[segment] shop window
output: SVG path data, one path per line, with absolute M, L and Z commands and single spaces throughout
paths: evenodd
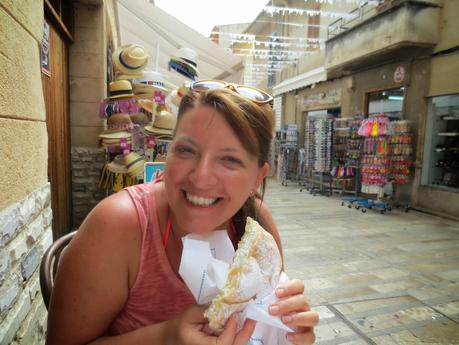
M 429 100 L 429 104 L 426 128 L 423 164 L 422 173 L 422 184 L 427 186 L 436 187 L 453 191 L 459 192 L 459 95 L 449 95 L 447 96 L 434 97 Z
M 369 93 L 367 94 L 368 100 L 368 116 L 375 115 L 383 113 L 391 119 L 402 119 L 402 112 L 404 99 L 405 89 L 404 87 L 399 87 L 401 88 L 392 89 Z
M 341 109 L 342 108 L 331 108 L 329 109 L 317 110 L 308 112 L 308 117 L 340 117 Z

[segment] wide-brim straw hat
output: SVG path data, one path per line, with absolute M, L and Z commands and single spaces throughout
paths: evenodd
M 115 113 L 111 115 L 110 115 L 107 120 L 107 128 L 111 129 L 116 128 L 120 128 L 131 129 L 133 126 L 133 122 L 130 115 L 126 113 Z
M 148 112 L 153 114 L 153 111 L 154 103 L 152 100 L 148 99 L 140 99 L 137 101 L 137 105 Z
M 199 73 L 198 69 L 196 67 L 185 60 L 176 57 L 172 57 L 170 60 L 170 66 L 176 69 L 179 68 L 196 77 Z
M 127 169 L 124 162 L 124 158 L 122 155 L 118 155 L 113 159 L 114 160 L 106 165 L 108 170 L 114 173 L 118 173 L 125 174 L 127 173 Z
M 130 153 L 124 156 L 124 160 L 127 171 L 128 174 L 132 177 L 136 177 L 142 175 L 144 170 L 145 158 L 142 156 L 134 152 L 130 152 Z
M 141 74 L 142 71 L 146 66 L 148 62 L 148 56 L 142 46 L 135 44 L 128 44 L 117 48 L 112 55 L 112 60 L 115 70 L 121 73 L 126 75 Z
M 186 68 L 195 76 L 196 76 L 200 73 L 199 72 L 197 68 L 197 63 L 198 55 L 196 51 L 190 48 L 188 48 L 184 47 L 179 49 L 178 53 L 174 56 L 171 57 L 171 61 L 172 61 L 181 65 Z
M 137 113 L 129 115 L 131 119 L 134 124 L 142 125 L 143 126 L 149 123 L 150 121 L 150 120 L 146 113 L 140 112 Z
M 132 98 L 134 95 L 132 90 L 132 86 L 130 82 L 126 80 L 117 80 L 109 83 L 109 94 L 107 100 L 122 98 Z
M 123 74 L 119 72 L 115 72 L 115 80 L 133 80 L 139 78 L 141 78 L 143 75 L 143 73 L 129 74 Z
M 143 127 L 148 134 L 159 135 L 163 135 L 172 136 L 176 125 L 177 119 L 175 115 L 168 111 L 163 110 L 159 114 L 155 116 L 155 120 L 151 125 Z
M 148 70 L 143 72 L 143 76 L 133 80 L 133 86 L 135 94 L 152 94 L 156 91 L 161 92 L 166 95 L 171 91 L 167 87 L 166 81 L 164 77 L 160 72 Z
M 99 137 L 103 139 L 113 139 L 130 138 L 132 137 L 131 133 L 125 130 L 119 129 L 107 129 L 99 134 Z
M 127 144 L 131 144 L 132 142 L 132 137 L 131 133 L 123 129 L 119 129 L 115 128 L 116 129 L 110 129 L 106 130 L 99 134 L 99 138 L 101 139 L 101 143 L 103 146 L 112 147 L 116 147 L 121 146 L 122 141 L 123 141 Z

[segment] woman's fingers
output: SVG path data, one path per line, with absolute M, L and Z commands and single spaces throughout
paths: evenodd
M 305 311 L 307 312 L 303 312 L 295 313 L 287 315 L 283 315 L 281 318 L 284 323 L 289 326 L 309 327 L 313 327 L 317 325 L 319 321 L 319 316 L 317 312 L 313 311 Z
M 234 343 L 234 345 L 245 345 L 249 343 L 250 338 L 252 335 L 256 325 L 256 321 L 247 318 L 242 329 L 236 336 Z
M 303 294 L 304 290 L 304 282 L 298 279 L 294 279 L 280 286 L 276 289 L 276 296 L 279 298 L 287 297 L 287 296 L 299 294 Z
M 311 328 L 303 328 L 298 330 L 298 332 L 292 333 L 287 333 L 287 340 L 291 343 L 297 345 L 309 345 L 314 343 L 316 338 L 314 332 L 315 331 Z
M 279 300 L 269 306 L 269 311 L 271 315 L 280 315 L 289 314 L 294 312 L 305 311 L 309 311 L 309 304 L 305 296 L 301 295 L 296 295 L 288 297 Z
M 236 333 L 237 329 L 238 317 L 235 313 L 228 320 L 224 330 L 217 340 L 216 345 L 246 345 L 248 342 L 252 334 L 255 327 L 256 322 L 252 320 L 247 319 L 244 324 L 242 329 Z
M 233 344 L 234 339 L 236 335 L 237 325 L 237 315 L 233 314 L 228 320 L 225 326 L 224 330 L 218 338 L 216 342 L 216 344 L 221 345 Z

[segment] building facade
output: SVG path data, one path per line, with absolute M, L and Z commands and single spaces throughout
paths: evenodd
M 415 158 L 410 184 L 397 187 L 397 199 L 408 202 L 416 208 L 442 215 L 459 217 L 459 178 L 455 154 L 459 148 L 457 127 L 459 107 L 457 96 L 459 92 L 459 27 L 452 15 L 459 12 L 459 2 L 446 1 L 384 1 L 373 7 L 356 9 L 357 16 L 348 20 L 342 19 L 330 24 L 324 51 L 305 64 L 301 72 L 304 78 L 291 77 L 292 71 L 282 71 L 283 82 L 274 87 L 274 94 L 282 98 L 283 104 L 290 104 L 283 107 L 283 123 L 297 123 L 301 134 L 304 129 L 305 118 L 315 113 L 338 114 L 342 117 L 366 116 L 381 112 L 389 113 L 398 118 L 410 121 L 414 137 Z

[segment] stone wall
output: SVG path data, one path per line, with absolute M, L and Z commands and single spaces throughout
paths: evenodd
M 43 36 L 44 15 L 43 1 L 19 1 L 5 0 L 0 2 L 0 78 L 2 82 L 0 88 L 0 136 L 1 140 L 0 155 L 2 162 L 0 168 L 0 344 L 44 344 L 44 332 L 46 328 L 46 312 L 40 292 L 39 277 L 39 265 L 43 252 L 52 242 L 50 192 L 47 173 L 48 167 L 48 143 L 45 108 L 40 71 L 40 43 Z
M 79 227 L 86 216 L 98 202 L 106 196 L 105 191 L 98 187 L 101 172 L 105 162 L 104 150 L 101 148 L 77 147 L 72 147 L 72 193 L 73 215 L 73 221 L 74 227 Z
M 30 193 L 26 198 L 5 208 L 0 211 L 0 297 L 0 344 L 22 344 L 26 345 L 43 344 L 46 327 L 46 320 L 47 312 L 41 296 L 39 280 L 39 265 L 44 252 L 52 242 L 52 214 L 50 200 L 50 185 L 48 184 L 43 187 Z

